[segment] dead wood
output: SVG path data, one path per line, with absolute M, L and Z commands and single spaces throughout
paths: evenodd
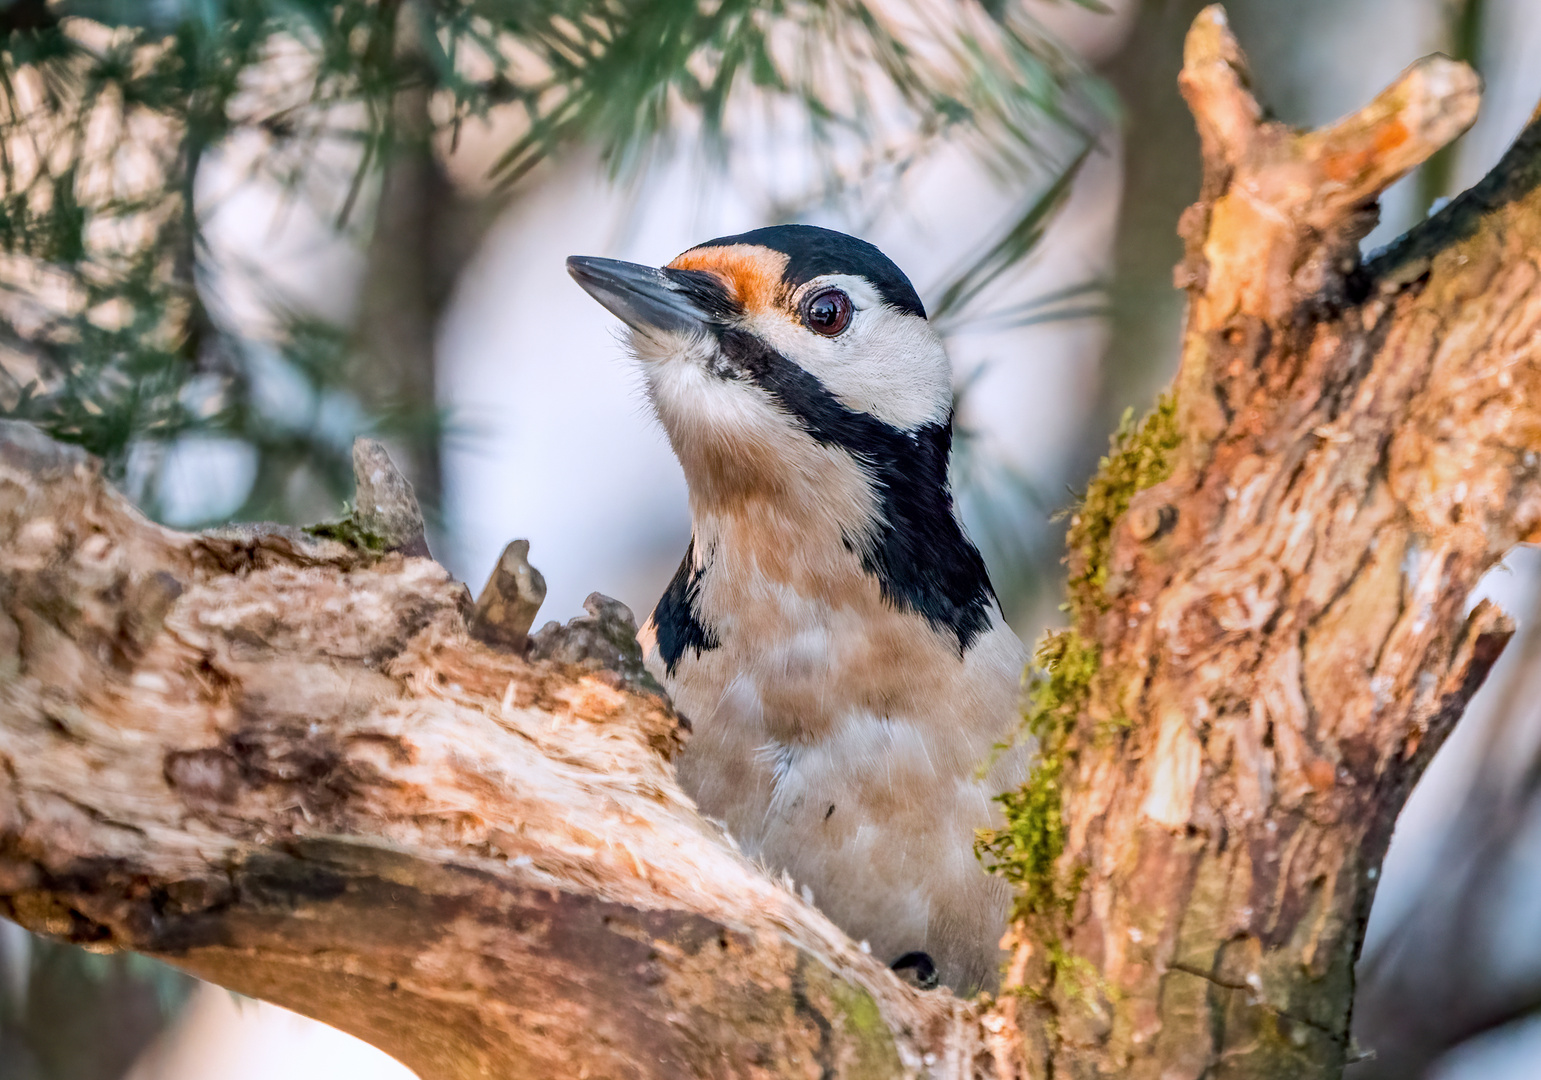
M 31 929 L 98 949 L 133 949 L 360 1034 L 432 1080 L 522 1076 L 1330 1077 L 1346 1061 L 1354 963 L 1379 864 L 1401 803 L 1510 635 L 1508 620 L 1488 604 L 1465 610 L 1471 587 L 1507 550 L 1541 530 L 1541 122 L 1532 124 L 1494 175 L 1368 265 L 1357 256 L 1379 191 L 1465 130 L 1478 104 L 1475 75 L 1442 57 L 1420 62 L 1363 111 L 1323 131 L 1297 132 L 1262 117 L 1221 10 L 1209 8 L 1192 28 L 1181 81 L 1203 136 L 1205 190 L 1183 219 L 1190 315 L 1174 394 L 1142 429 L 1124 435 L 1071 529 L 1071 630 L 1048 651 L 1059 704 L 1034 709 L 1046 746 L 1035 789 L 994 851 L 1024 884 L 1007 998 L 992 1007 L 909 990 L 782 885 L 753 867 L 677 791 L 668 761 L 686 732 L 637 666 L 624 609 L 595 596 L 587 617 L 526 639 L 539 589 L 518 551 L 477 604 L 410 541 L 416 524 L 388 474 L 369 479 L 392 498 L 385 538 L 359 519 L 312 534 L 266 527 L 184 535 L 149 524 L 103 483 L 92 461 L 15 424 L 0 431 L 0 910 Z M 1013 858 L 1035 828 L 1051 865 Z
M 195 537 L 151 525 L 102 481 L 94 462 L 20 424 L 1 424 L 0 449 L 0 910 L 30 929 L 99 950 L 135 949 L 237 990 L 293 1008 L 374 1042 L 431 1080 L 515 1076 L 805 1076 L 811 1062 L 845 1075 L 896 1075 L 964 1017 L 949 997 L 917 997 L 790 891 L 754 868 L 678 792 L 668 763 L 683 732 L 660 696 L 626 690 L 621 675 L 589 664 L 527 661 L 483 646 L 468 635 L 469 594 L 433 562 L 284 529 L 230 529 Z

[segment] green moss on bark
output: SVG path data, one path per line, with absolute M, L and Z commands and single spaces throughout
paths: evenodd
M 1071 564 L 1068 593 L 1072 617 L 1106 607 L 1105 589 L 1114 528 L 1136 493 L 1170 478 L 1182 437 L 1177 421 L 1175 396 L 1168 394 L 1159 399 L 1150 413 L 1136 425 L 1132 410 L 1126 410 L 1094 477 L 1072 518 L 1067 538 L 1067 561 Z
M 1170 477 L 1181 440 L 1173 397 L 1166 395 L 1138 425 L 1127 411 L 1072 521 L 1067 540 L 1070 575 L 1066 609 L 1071 617 L 1071 629 L 1047 633 L 1035 654 L 1022 725 L 1037 741 L 1037 759 L 1024 786 L 999 796 L 1005 823 L 998 829 L 979 831 L 975 852 L 989 869 L 1010 881 L 1017 891 L 1012 915 L 1043 948 L 1045 985 L 1027 992 L 1041 993 L 1057 982 L 1061 992 L 1074 996 L 1083 965 L 1063 945 L 1063 930 L 1079 892 L 1081 871 L 1061 866 L 1066 843 L 1063 782 L 1073 759 L 1072 735 L 1087 710 L 1101 666 L 1101 647 L 1083 634 L 1106 605 L 1104 590 L 1114 530 L 1136 493 Z M 1093 736 L 1104 740 L 1128 728 L 1130 721 L 1121 717 L 1100 724 Z
M 339 521 L 322 523 L 304 527 L 302 531 L 317 538 L 335 540 L 357 550 L 380 554 L 389 548 L 386 539 L 361 526 L 353 509 L 345 504 L 345 517 Z
M 1075 630 L 1048 633 L 1036 652 L 1023 725 L 1037 740 L 1038 758 L 1024 786 L 996 797 L 1004 809 L 1005 825 L 999 830 L 981 830 L 976 839 L 976 852 L 992 872 L 1003 876 L 1016 887 L 1015 919 L 1038 919 L 1063 914 L 1066 901 L 1057 865 L 1065 846 L 1061 785 L 1067 740 L 1086 702 L 1099 661 L 1097 646 L 1087 644 Z

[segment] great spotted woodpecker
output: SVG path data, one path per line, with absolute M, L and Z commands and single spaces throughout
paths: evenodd
M 677 767 L 681 784 L 705 813 L 722 820 L 744 850 L 808 888 L 820 909 L 886 961 L 967 992 L 996 985 L 1010 889 L 983 869 L 972 851 L 975 830 L 992 822 L 992 796 L 1023 779 L 1026 751 L 991 754 L 1015 723 L 1025 648 L 1004 621 L 981 556 L 958 522 L 949 485 L 953 394 L 949 359 L 909 279 L 872 244 L 823 228 L 783 225 L 708 241 L 661 268 L 580 256 L 567 261 L 577 283 L 628 325 L 650 399 L 688 479 L 693 536 L 680 567 L 639 636 L 650 668 L 695 729 Z

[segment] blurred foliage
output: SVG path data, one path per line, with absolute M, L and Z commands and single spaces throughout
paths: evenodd
M 412 139 L 448 151 L 467 123 L 512 115 L 516 133 L 492 172 L 505 191 L 560 147 L 581 139 L 597 145 L 617 173 L 634 168 L 678 123 L 689 122 L 722 154 L 731 140 L 736 99 L 800 114 L 834 184 L 850 182 L 919 153 L 944 133 L 963 131 L 1005 167 L 1034 155 L 1045 116 L 1071 124 L 1064 98 L 1081 73 L 1012 6 L 823 0 L 337 0 L 10 0 L 0 13 L 0 413 L 32 420 L 104 458 L 111 475 L 154 514 L 166 451 L 195 432 L 237 439 L 256 451 L 255 485 L 237 516 L 283 516 L 284 491 L 274 483 L 303 461 L 335 495 L 348 484 L 347 448 L 356 430 L 438 422 L 419 402 L 365 416 L 348 394 L 350 335 L 278 306 L 269 340 L 244 338 L 199 292 L 212 272 L 193 193 L 202 162 L 238 137 L 261 140 L 254 168 L 296 197 L 320 201 L 338 228 L 368 236 L 368 203 L 383 164 Z M 430 94 L 432 132 L 407 130 L 392 103 L 409 92 Z M 1023 246 L 1019 227 L 958 287 L 973 288 Z
M 158 1030 L 182 1005 L 193 981 L 159 963 L 134 954 L 98 955 L 74 948 L 50 947 L 28 938 L 18 927 L 7 927 L 0 935 L 0 1076 L 8 1080 L 116 1080 L 140 1057 Z
M 1007 270 L 1023 261 L 1037 248 L 1054 214 L 1068 197 L 1073 183 L 1081 168 L 1096 146 L 1095 138 L 1087 136 L 1080 151 L 1047 187 L 1031 196 L 1021 212 L 1001 236 L 947 282 L 929 311 L 930 320 L 945 332 L 952 329 L 962 311 Z M 1022 325 L 1022 320 L 1036 317 L 1040 322 L 1061 296 L 1032 298 L 1003 310 L 986 314 L 971 312 L 968 322 L 981 327 L 999 328 L 1003 325 Z M 1087 286 L 1076 286 L 1073 295 L 1086 291 Z M 1057 313 L 1065 317 L 1062 308 Z
M 170 454 L 201 439 L 240 445 L 256 459 L 235 517 L 289 517 L 299 472 L 340 500 L 352 482 L 347 450 L 357 433 L 435 430 L 442 420 L 420 402 L 360 404 L 357 334 L 319 319 L 259 280 L 272 320 L 259 334 L 224 312 L 208 286 L 224 272 L 254 275 L 250 267 L 217 265 L 203 227 L 209 195 L 197 188 L 201 167 L 233 144 L 253 145 L 250 174 L 317 210 L 342 235 L 366 247 L 384 169 L 400 153 L 449 155 L 471 123 L 511 132 L 488 180 L 503 199 L 549 156 L 578 141 L 597 147 L 615 177 L 633 176 L 673 131 L 692 132 L 721 161 L 756 120 L 797 118 L 831 193 L 902 171 L 944 138 L 961 137 L 1007 175 L 1040 162 L 1045 129 L 1077 130 L 1086 75 L 1012 3 L 820 0 L 0 0 L 0 415 L 30 420 L 103 458 L 110 475 L 152 515 L 163 512 L 161 483 Z M 188 984 L 173 972 L 24 939 L 0 948 L 14 975 L 0 1011 L 0 1071 L 17 1077 L 80 1080 L 117 1075 L 172 1012 Z M 945 291 L 950 316 L 1032 246 L 1069 180 L 1032 199 L 975 264 L 959 268 Z M 1077 310 L 1085 296 L 1077 292 L 998 317 L 1031 320 Z M 428 130 L 397 106 L 410 95 L 428 102 Z

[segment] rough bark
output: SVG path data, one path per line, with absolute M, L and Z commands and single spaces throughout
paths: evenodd
M 1403 799 L 1509 637 L 1506 617 L 1465 597 L 1484 569 L 1541 528 L 1540 122 L 1491 178 L 1367 267 L 1356 255 L 1379 190 L 1461 132 L 1476 110 L 1476 77 L 1439 57 L 1416 65 L 1364 111 L 1324 131 L 1299 133 L 1262 119 L 1220 10 L 1208 9 L 1191 31 L 1182 80 L 1203 140 L 1205 191 L 1183 220 L 1190 317 L 1171 403 L 1119 444 L 1071 528 L 1071 631 L 1048 652 L 1054 668 L 1033 706 L 1046 751 L 1013 828 L 1039 826 L 1049 865 L 1013 860 L 1011 835 L 991 848 L 1024 882 L 1008 995 L 993 1005 L 908 989 L 784 886 L 757 870 L 678 793 L 667 761 L 687 732 L 634 666 L 617 608 L 598 599 L 569 634 L 544 629 L 522 656 L 536 580 L 516 550 L 478 608 L 441 567 L 357 522 L 315 535 L 276 528 L 183 535 L 147 523 L 101 481 L 93 462 L 13 424 L 0 435 L 0 906 L 27 928 L 99 949 L 133 949 L 345 1028 L 394 1054 L 429 1080 L 518 1076 L 1335 1077 L 1345 1061 L 1355 959 L 1380 857 Z
M 1205 169 L 1202 199 L 1182 217 L 1189 319 L 1169 412 L 1176 431 L 1168 451 L 1148 428 L 1124 449 L 1163 458 L 1167 478 L 1114 502 L 1106 534 L 1084 517 L 1110 511 L 1090 503 L 1070 531 L 1074 630 L 1099 661 L 1064 747 L 1065 850 L 1056 869 L 1074 887 L 1067 919 L 1022 937 L 1017 966 L 1029 991 L 1017 1018 L 1039 1060 L 1075 1076 L 1336 1077 L 1348 1056 L 1354 965 L 1380 862 L 1402 801 L 1509 637 L 1508 619 L 1485 603 L 1466 613 L 1468 591 L 1510 546 L 1535 537 L 1541 503 L 1538 479 L 1541 295 L 1536 289 L 1541 125 L 1532 127 L 1492 177 L 1367 266 L 1357 256 L 1378 192 L 1465 129 L 1476 113 L 1477 79 L 1466 67 L 1436 56 L 1415 65 L 1364 110 L 1320 131 L 1297 132 L 1263 119 L 1221 10 L 1211 7 L 1193 25 L 1181 85 L 1199 124 Z M 1060 957 L 1043 942 L 1058 931 Z
M 1536 689 L 1541 670 L 1540 596 L 1523 613 L 1519 656 L 1509 656 L 1507 680 L 1492 689 L 1478 747 L 1469 785 L 1461 796 L 1442 805 L 1444 821 L 1436 855 L 1437 872 L 1419 887 L 1416 902 L 1385 922 L 1375 950 L 1360 958 L 1354 1018 L 1355 1039 L 1377 1052 L 1352 1067 L 1351 1080 L 1415 1080 L 1440 1073 L 1440 1059 L 1455 1048 L 1513 1024 L 1521 1024 L 1541 1011 L 1541 958 L 1530 936 L 1516 932 L 1514 916 L 1529 909 L 1530 897 L 1525 890 L 1541 815 L 1541 747 L 1537 747 Z
M 519 1075 L 667 1076 L 804 1076 L 811 1063 L 844 1076 L 888 1076 L 920 1063 L 921 1044 L 964 1016 L 951 999 L 917 997 L 782 885 L 756 870 L 679 793 L 667 764 L 683 733 L 663 699 L 627 690 L 616 672 L 524 659 L 480 645 L 467 632 L 470 595 L 431 560 L 372 550 L 373 533 L 354 534 L 355 545 L 279 528 L 183 535 L 148 523 L 102 481 L 94 462 L 17 424 L 0 427 L 0 911 L 32 930 L 101 950 L 135 949 L 232 988 L 300 1010 L 380 1045 L 430 1080 Z

